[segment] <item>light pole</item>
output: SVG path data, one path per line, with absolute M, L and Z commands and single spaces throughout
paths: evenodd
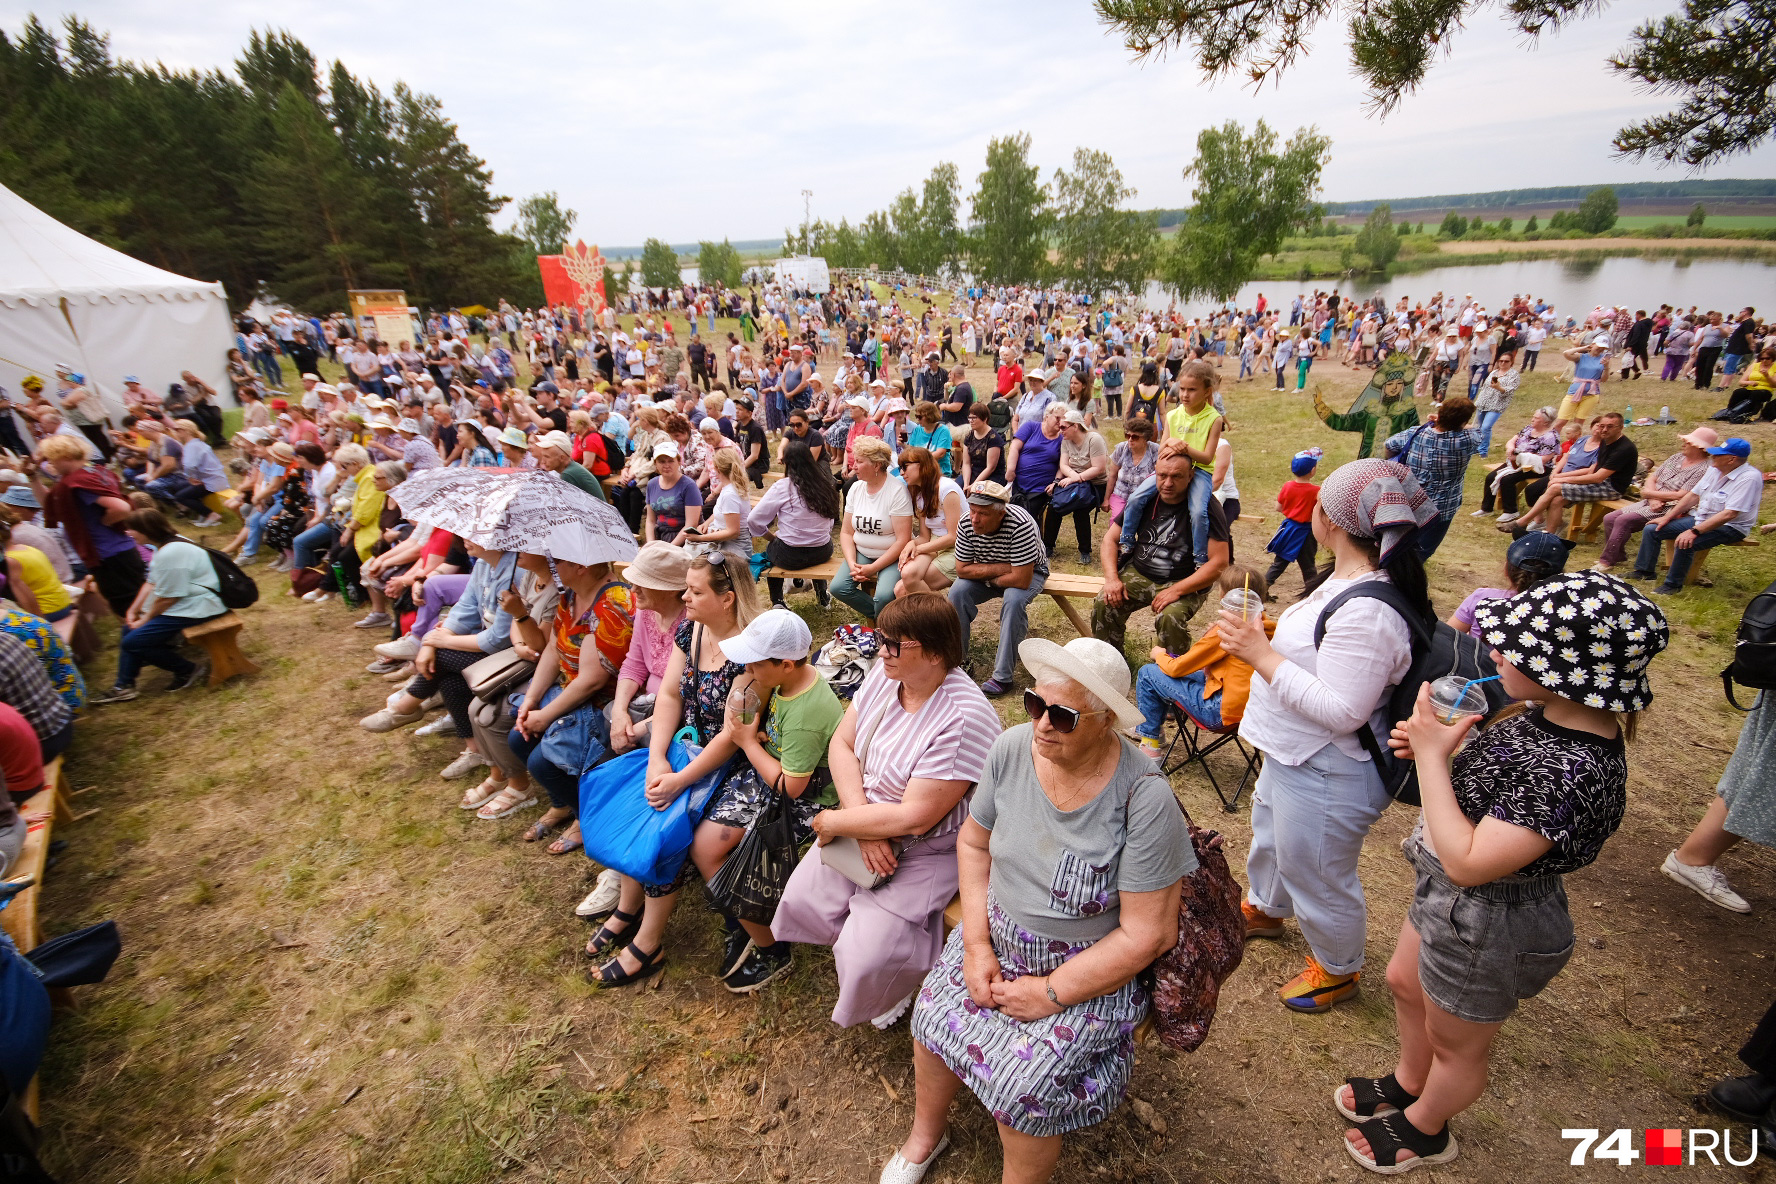
M 811 244 L 809 240 L 811 221 L 811 199 L 813 195 L 813 191 L 804 188 L 800 191 L 804 199 L 804 211 L 803 238 L 804 254 L 811 254 Z

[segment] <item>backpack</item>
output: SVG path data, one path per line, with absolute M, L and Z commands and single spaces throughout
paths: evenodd
M 1751 599 L 1745 610 L 1738 630 L 1732 662 L 1721 674 L 1726 695 L 1730 703 L 1739 710 L 1750 710 L 1739 705 L 1734 697 L 1734 683 L 1746 688 L 1761 690 L 1776 689 L 1776 582 Z
M 218 594 L 225 608 L 232 610 L 244 609 L 256 603 L 259 597 L 259 586 L 230 558 L 221 552 L 180 536 L 179 540 L 198 547 L 208 555 L 218 582 Z
M 1013 413 L 1010 401 L 999 395 L 988 402 L 988 421 L 991 429 L 1003 433 L 1012 422 Z
M 1385 581 L 1373 580 L 1360 583 L 1332 598 L 1316 622 L 1314 642 L 1318 649 L 1331 616 L 1351 598 L 1372 598 L 1384 602 L 1402 618 L 1410 631 L 1412 661 L 1404 677 L 1391 691 L 1383 707 L 1390 729 L 1412 715 L 1421 686 L 1447 674 L 1475 679 L 1492 677 L 1497 672 L 1480 637 L 1459 633 L 1445 621 L 1425 622 L 1396 587 Z M 1356 735 L 1378 770 L 1389 796 L 1408 805 L 1421 805 L 1415 762 L 1397 759 L 1366 722 Z M 1479 685 L 1486 698 L 1488 716 L 1509 702 L 1497 679 Z

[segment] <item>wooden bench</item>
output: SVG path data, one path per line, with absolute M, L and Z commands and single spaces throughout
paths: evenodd
M 1715 548 L 1708 548 L 1695 555 L 1686 578 L 1685 587 L 1699 584 L 1704 587 L 1712 587 L 1712 582 L 1700 578 L 1709 556 Z M 1665 562 L 1668 570 L 1675 551 L 1675 540 L 1665 540 L 1663 552 Z M 1759 547 L 1762 541 L 1754 537 L 1748 537 L 1738 542 L 1721 545 L 1732 547 Z
M 69 822 L 75 819 L 69 800 L 70 795 L 62 758 L 58 757 L 44 767 L 44 786 L 18 809 L 27 822 L 27 834 L 19 856 L 7 870 L 8 881 L 32 879 L 32 886 L 15 895 L 6 909 L 0 912 L 0 925 L 23 953 L 34 949 L 41 941 L 37 910 L 54 827 L 57 822 Z M 39 1081 L 34 1076 L 23 1098 L 23 1108 L 34 1124 L 39 1120 Z M 66 1006 L 69 997 L 65 990 L 51 991 L 52 1002 Z
M 1094 599 L 1103 589 L 1103 577 L 1051 572 L 1042 590 L 1056 602 L 1082 637 L 1093 636 L 1089 622 L 1070 601 L 1076 598 Z M 824 564 L 809 568 L 796 570 L 775 567 L 767 568 L 762 574 L 768 578 L 795 579 L 831 581 L 836 577 L 841 560 L 833 559 Z
M 1580 503 L 1575 507 L 1564 535 L 1565 540 L 1572 541 L 1582 536 L 1583 543 L 1589 544 L 1595 541 L 1595 536 L 1605 516 L 1610 512 L 1629 508 L 1638 502 L 1627 499 L 1609 499 L 1603 501 Z
M 185 640 L 201 645 L 210 659 L 211 667 L 208 685 L 216 686 L 237 674 L 254 674 L 261 668 L 248 659 L 239 648 L 238 635 L 244 623 L 234 612 L 227 612 L 219 616 L 182 630 Z

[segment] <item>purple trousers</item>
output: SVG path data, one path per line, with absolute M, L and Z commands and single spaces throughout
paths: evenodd
M 460 599 L 467 587 L 471 577 L 467 574 L 444 574 L 429 576 L 425 581 L 412 632 L 415 637 L 421 639 L 436 625 L 444 610 L 453 605 Z
M 1671 381 L 1675 379 L 1687 361 L 1689 355 L 1666 353 L 1665 361 L 1660 378 L 1664 381 Z
M 831 1020 L 843 1028 L 857 1025 L 883 1014 L 917 989 L 941 955 L 944 943 L 942 913 L 957 892 L 956 831 L 909 846 L 902 855 L 895 876 L 875 890 L 866 890 L 822 864 L 818 845 L 810 849 L 790 878 L 770 927 L 777 940 L 832 946 L 840 993 Z
M 1631 510 L 1617 510 L 1606 514 L 1601 524 L 1606 540 L 1598 562 L 1613 565 L 1623 562 L 1629 542 L 1638 533 L 1652 520 L 1650 516 Z

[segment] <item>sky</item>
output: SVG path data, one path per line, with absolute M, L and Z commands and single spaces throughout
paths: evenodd
M 1340 29 L 1322 24 L 1307 55 L 1276 86 L 1206 85 L 1186 55 L 1137 64 L 1084 0 L 896 0 L 895 4 L 774 0 L 742 5 L 656 0 L 644 5 L 543 0 L 511 6 L 441 0 L 422 6 L 313 1 L 276 8 L 275 25 L 302 39 L 325 65 L 335 59 L 387 91 L 397 79 L 438 96 L 468 145 L 492 167 L 496 191 L 516 199 L 549 189 L 578 214 L 575 235 L 598 245 L 772 238 L 801 221 L 807 188 L 814 218 L 859 220 L 947 160 L 959 165 L 965 194 L 972 191 L 991 137 L 1028 131 L 1045 180 L 1081 146 L 1110 152 L 1144 209 L 1187 206 L 1191 187 L 1182 175 L 1204 126 L 1263 119 L 1283 134 L 1313 123 L 1334 142 L 1321 196 L 1336 201 L 1544 186 L 1689 178 L 1688 171 L 1613 158 L 1609 140 L 1619 126 L 1669 105 L 1610 73 L 1604 62 L 1641 20 L 1675 9 L 1675 0 L 1628 0 L 1529 46 L 1489 8 L 1454 39 L 1452 56 L 1384 122 L 1367 116 Z M 178 5 L 89 0 L 76 13 L 110 36 L 115 56 L 183 68 L 228 67 L 253 29 L 273 27 L 265 5 L 236 0 L 190 0 Z M 1767 145 L 1700 175 L 1711 177 L 1776 177 L 1776 146 Z M 0 27 L 15 35 L 27 8 L 0 15 Z

